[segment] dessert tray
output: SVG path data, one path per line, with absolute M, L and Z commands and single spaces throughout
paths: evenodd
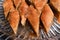
M 55 39 L 55 40 L 59 38 L 56 37 L 56 39 L 54 37 L 56 36 L 58 36 L 58 33 L 60 36 L 60 24 L 57 23 L 57 19 L 55 18 L 54 17 L 54 21 L 48 33 L 45 33 L 44 29 L 43 28 L 40 30 L 40 34 L 39 37 L 31 37 L 30 35 L 31 33 L 30 32 L 34 33 L 33 32 L 32 30 L 29 26 L 28 28 L 29 24 L 27 23 L 26 22 L 26 27 L 24 27 L 20 24 L 19 26 L 21 27 L 19 27 L 16 35 L 14 34 L 12 28 L 11 28 L 9 23 L 5 18 L 3 9 L 2 4 L 3 4 L 3 0 L 0 0 L 0 40 L 49 40 L 50 37 L 50 40 L 51 40 L 52 37 L 52 39 L 53 40 L 53 38 Z M 34 35 L 33 33 L 32 35 Z

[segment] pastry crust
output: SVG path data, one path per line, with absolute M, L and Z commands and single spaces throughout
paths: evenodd
M 49 32 L 51 26 L 53 21 L 54 15 L 51 9 L 48 4 L 46 4 L 43 9 L 41 17 L 42 22 L 47 33 L 48 32 Z
M 25 25 L 27 17 L 26 19 L 26 17 L 28 13 L 27 14 L 28 6 L 25 1 L 26 0 L 22 0 L 22 2 L 18 9 L 20 13 L 21 17 L 21 23 L 24 27 Z
M 39 17 L 44 6 L 47 2 L 49 0 L 30 0 L 30 2 L 32 2 L 38 11 L 39 12 L 38 15 L 39 13 Z
M 60 12 L 60 0 L 50 0 L 50 4 L 56 11 Z
M 28 9 L 28 18 L 27 16 L 28 20 L 32 26 L 32 27 L 38 37 L 39 35 L 39 17 L 37 13 L 38 13 L 36 9 L 33 9 L 35 8 L 31 5 Z
M 21 3 L 21 0 L 13 0 L 14 4 L 16 7 L 17 9 Z
M 56 17 L 59 24 L 60 24 L 60 0 L 50 0 L 50 5 L 53 7 L 56 12 L 54 12 L 55 16 Z
M 4 0 L 3 6 L 4 10 L 4 14 L 6 18 L 9 12 L 13 7 L 13 4 L 11 0 Z
M 18 26 L 20 19 L 19 13 L 16 9 L 12 9 L 8 17 L 8 22 L 9 20 L 10 25 L 12 28 L 15 34 L 17 33 Z

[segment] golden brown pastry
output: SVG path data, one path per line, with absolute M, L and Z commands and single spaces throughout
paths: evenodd
M 39 13 L 38 12 L 39 16 L 40 16 L 42 9 L 47 2 L 49 0 L 30 0 L 35 6 Z
M 34 4 L 35 7 L 38 12 L 39 13 L 37 13 L 40 18 L 38 19 L 41 19 L 41 13 L 43 8 L 47 2 L 49 0 L 30 0 L 31 3 Z
M 12 9 L 9 14 L 8 19 L 9 22 L 11 27 L 12 27 L 13 30 L 16 35 L 18 27 L 18 26 L 20 18 L 19 13 L 16 9 Z
M 53 22 L 54 15 L 51 9 L 48 4 L 46 4 L 43 9 L 41 17 L 42 22 L 47 33 L 48 32 L 49 32 L 51 26 Z
M 21 0 L 12 0 L 14 1 L 14 5 L 15 5 L 17 9 L 20 4 L 21 4 Z
M 27 18 L 26 18 L 28 6 L 25 1 L 26 0 L 22 0 L 22 2 L 18 9 L 20 13 L 21 17 L 21 23 L 24 27 L 25 25 L 25 23 Z
M 55 7 L 53 8 L 59 12 L 60 12 L 60 0 L 50 0 L 50 5 L 53 7 Z
M 11 0 L 4 0 L 3 6 L 4 10 L 4 14 L 6 18 L 11 8 L 13 8 L 13 4 Z
M 31 4 L 30 7 L 28 9 L 28 17 L 27 15 L 28 20 L 32 26 L 33 30 L 34 30 L 37 36 L 39 36 L 39 17 L 37 13 L 39 12 L 35 9 L 34 8 Z
M 55 12 L 54 14 L 55 14 L 55 16 L 57 18 L 59 24 L 60 23 L 60 0 L 50 0 L 50 5 L 52 6 L 54 10 L 56 10 L 54 11 Z M 56 11 L 56 12 L 55 11 Z

